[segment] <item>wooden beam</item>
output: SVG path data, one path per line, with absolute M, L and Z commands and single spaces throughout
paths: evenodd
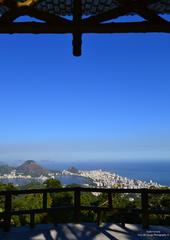
M 82 7 L 81 0 L 74 0 L 73 3 L 73 24 L 75 27 L 73 33 L 73 38 L 72 42 L 73 46 L 73 55 L 76 56 L 81 56 L 81 52 L 82 38 L 82 32 L 81 34 L 80 29 L 79 27 L 81 22 L 82 16 Z
M 132 9 L 132 11 L 136 13 L 142 17 L 146 20 L 150 22 L 164 23 L 168 22 L 166 20 L 161 17 L 156 13 L 152 10 L 148 8 L 148 6 L 147 1 L 143 2 L 141 1 L 140 3 L 139 1 L 137 2 L 132 1 L 130 2 Z
M 24 16 L 29 16 L 45 22 L 53 24 L 54 22 L 55 24 L 58 23 L 67 24 L 71 22 L 71 21 L 66 19 L 62 17 L 53 15 L 47 12 L 40 11 L 34 8 L 30 7 L 23 7 L 21 8 L 13 8 L 8 12 L 1 17 L 0 22 L 11 22 L 15 20 L 19 17 Z
M 20 9 L 20 14 L 23 15 L 28 15 L 28 16 L 36 18 L 45 22 L 53 24 L 54 23 L 58 23 L 67 24 L 71 22 L 71 21 L 62 17 L 50 14 L 50 13 L 43 11 L 41 11 L 37 9 L 30 7 L 23 7 L 21 8 Z
M 119 17 L 122 16 L 126 15 L 130 13 L 130 11 L 129 7 L 125 6 L 121 7 L 118 7 L 116 8 L 103 13 L 88 17 L 88 18 L 83 19 L 83 22 L 87 24 L 95 24 L 106 21 L 114 19 Z
M 162 24 L 143 22 L 136 22 L 120 23 L 116 23 L 94 24 L 80 24 L 75 26 L 74 24 L 53 24 L 30 22 L 24 23 L 26 22 L 18 22 L 14 23 L 7 23 L 9 24 L 0 23 L 0 34 L 11 34 L 20 33 L 41 34 L 60 34 L 67 33 L 76 34 L 91 33 L 151 33 L 155 32 L 155 33 L 159 32 L 166 33 L 170 33 L 170 23 Z M 75 31 L 78 30 L 78 32 Z

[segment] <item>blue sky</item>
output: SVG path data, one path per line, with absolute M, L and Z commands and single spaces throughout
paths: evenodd
M 71 35 L 42 35 L 38 36 L 28 35 L 0 35 L 0 51 L 1 61 L 0 84 L 0 161 L 25 160 L 30 159 L 64 161 L 106 160 L 111 161 L 132 159 L 141 160 L 170 159 L 170 78 L 169 74 L 170 38 L 169 34 L 129 34 L 111 35 L 83 35 L 83 55 L 78 58 L 71 56 Z

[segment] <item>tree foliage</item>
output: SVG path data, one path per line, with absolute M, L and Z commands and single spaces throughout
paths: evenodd
M 53 212 L 48 213 L 38 214 L 35 215 L 35 223 L 41 223 L 74 222 L 75 218 L 74 205 L 74 194 L 73 190 L 68 192 L 47 193 L 47 208 L 54 208 Z M 24 194 L 13 196 L 12 201 L 12 209 L 17 210 L 31 209 L 35 209 L 42 208 L 43 199 L 43 195 L 39 193 L 34 194 Z M 112 194 L 112 202 L 113 208 L 128 209 L 141 209 L 141 203 L 140 194 L 115 193 L 117 194 Z M 95 193 L 87 192 L 81 192 L 81 206 L 92 206 L 96 207 L 100 206 L 104 207 L 108 207 L 108 194 L 104 193 L 97 195 Z M 50 179 L 41 184 L 34 182 L 24 186 L 20 187 L 16 187 L 12 184 L 4 184 L 0 183 L 0 191 L 5 190 L 21 189 L 42 188 L 64 188 L 58 180 Z M 152 209 L 161 209 L 165 210 L 170 209 L 170 196 L 167 194 L 159 194 L 157 195 L 153 194 L 149 194 L 149 207 Z M 170 215 L 158 215 L 150 215 L 150 222 L 154 224 L 170 224 Z M 12 216 L 12 224 L 17 226 L 22 225 L 29 224 L 30 220 L 30 215 L 21 215 L 19 216 Z M 89 211 L 81 211 L 81 222 L 92 222 L 96 221 L 97 215 L 95 211 Z M 110 211 L 102 215 L 102 222 L 114 222 L 115 218 L 117 220 L 121 219 L 120 213 Z M 141 220 L 137 215 L 130 214 L 125 217 L 127 217 L 127 221 L 136 223 Z M 4 211 L 4 202 L 5 198 L 2 196 L 0 196 L 0 212 Z M 66 187 L 73 188 L 80 187 L 79 185 L 71 184 Z M 55 210 L 55 209 L 59 207 L 67 207 L 67 210 L 58 210 L 60 209 Z

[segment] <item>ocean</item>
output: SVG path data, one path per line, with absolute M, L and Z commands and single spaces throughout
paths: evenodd
M 116 161 L 110 162 L 105 161 L 99 162 L 95 161 L 81 162 L 65 162 L 59 163 L 54 162 L 48 163 L 48 167 L 52 169 L 56 169 L 61 170 L 66 169 L 71 166 L 73 166 L 79 169 L 80 170 L 88 170 L 99 169 L 106 170 L 111 172 L 115 172 L 119 175 L 133 179 L 139 179 L 144 181 L 148 181 L 151 180 L 165 186 L 170 186 L 170 160 L 168 161 L 136 161 L 123 161 L 121 160 L 120 162 Z
M 139 179 L 137 180 L 147 181 L 147 182 L 151 180 L 160 184 L 164 186 L 170 186 L 170 161 L 122 161 L 118 162 L 118 161 L 109 162 L 105 161 L 99 162 L 95 161 L 81 162 L 60 162 L 44 161 L 39 163 L 42 166 L 54 170 L 60 170 L 67 169 L 72 166 L 73 166 L 80 170 L 96 170 L 100 169 L 105 170 L 111 172 L 115 172 L 119 175 L 133 179 Z M 85 178 L 77 176 L 59 176 L 57 177 L 61 182 L 61 183 L 66 185 L 75 183 L 78 184 L 85 184 L 89 181 Z M 15 179 L 1 179 L 1 181 L 7 183 L 12 182 L 19 185 L 28 184 L 31 180 Z
M 56 179 L 57 179 L 63 184 L 61 185 L 77 184 L 81 185 L 86 184 L 90 183 L 89 182 L 89 180 L 87 178 L 79 176 L 57 176 Z M 17 178 L 15 179 L 1 178 L 0 181 L 1 182 L 6 184 L 11 183 L 15 185 L 25 185 L 31 183 L 33 181 L 35 181 L 36 183 L 37 180 Z

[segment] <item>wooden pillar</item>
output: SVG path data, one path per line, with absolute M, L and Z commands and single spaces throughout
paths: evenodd
M 80 190 L 81 189 L 77 188 L 74 193 L 74 200 L 75 214 L 75 221 L 78 223 L 80 223 L 80 214 L 81 216 L 80 207 L 81 202 L 80 197 Z
M 76 56 L 81 56 L 81 52 L 82 38 L 82 33 L 78 30 L 80 30 L 80 25 L 82 17 L 82 5 L 81 0 L 74 0 L 73 3 L 73 23 L 74 27 L 73 38 L 72 45 L 73 43 L 73 55 Z
M 4 221 L 4 231 L 6 231 L 6 232 L 10 230 L 11 218 L 12 202 L 12 196 L 11 192 L 7 192 L 5 196 L 5 206 Z
M 100 228 L 101 218 L 102 212 L 99 208 L 97 211 L 97 224 Z
M 47 209 L 47 192 L 43 192 L 43 209 Z
M 142 222 L 143 228 L 147 229 L 149 226 L 149 220 L 148 205 L 148 194 L 147 189 L 144 189 L 141 194 L 141 198 L 142 212 Z
M 112 193 L 110 191 L 108 194 L 108 207 L 111 208 L 113 207 L 112 202 Z
M 33 211 L 30 215 L 30 227 L 33 228 L 35 227 L 35 213 Z

